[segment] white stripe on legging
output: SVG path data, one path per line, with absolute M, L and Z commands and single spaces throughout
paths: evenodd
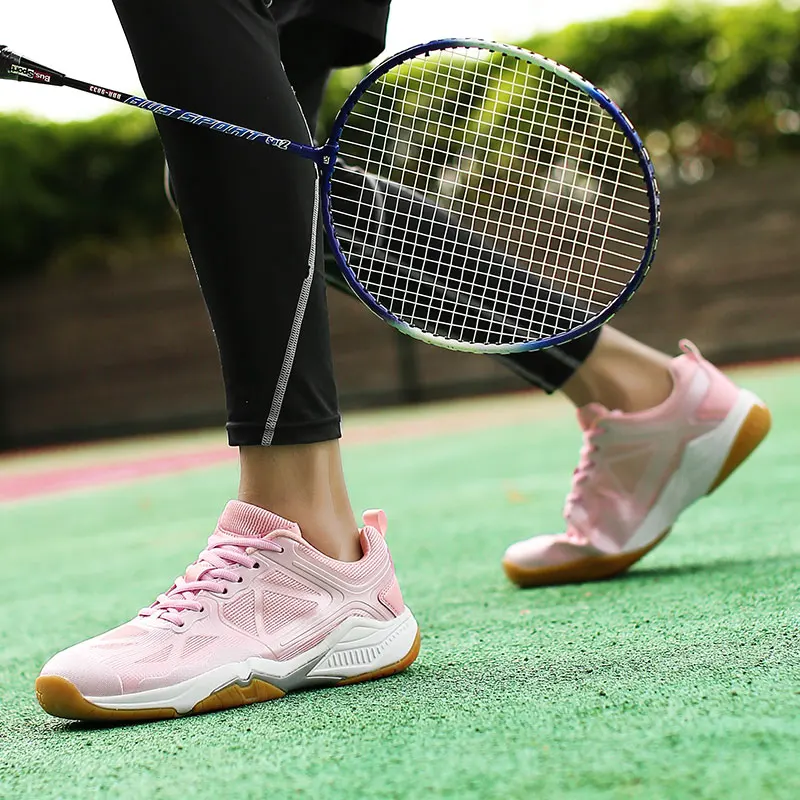
M 315 165 L 315 188 L 311 238 L 308 261 L 309 271 L 303 283 L 285 354 L 272 403 L 261 442 L 261 446 L 268 446 L 272 444 L 278 420 L 284 399 L 297 349 L 301 328 L 315 272 L 318 222 L 320 195 L 318 170 Z

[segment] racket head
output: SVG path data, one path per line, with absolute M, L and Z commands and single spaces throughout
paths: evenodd
M 544 56 L 513 46 L 475 39 L 444 39 L 417 45 L 400 52 L 373 68 L 353 90 L 337 114 L 324 150 L 330 157 L 323 162 L 322 179 L 324 224 L 333 254 L 350 288 L 378 316 L 405 334 L 434 345 L 460 351 L 499 354 L 538 350 L 563 344 L 597 329 L 611 319 L 630 299 L 642 283 L 654 259 L 660 230 L 660 198 L 653 164 L 641 138 L 626 115 L 606 93 L 570 69 Z M 446 59 L 449 55 L 461 64 L 473 60 L 471 66 L 492 65 L 493 61 L 524 63 L 559 85 L 563 91 L 558 100 L 581 97 L 591 103 L 593 111 L 606 115 L 604 125 L 620 134 L 627 146 L 626 163 L 636 165 L 643 200 L 636 212 L 640 217 L 635 235 L 637 250 L 636 263 L 626 270 L 624 281 L 618 281 L 612 296 L 591 304 L 583 319 L 563 320 L 536 335 L 526 334 L 514 326 L 499 325 L 507 332 L 490 336 L 484 331 L 477 336 L 464 335 L 464 325 L 460 325 L 461 335 L 442 334 L 440 325 L 420 324 L 417 314 L 405 312 L 404 303 L 382 289 L 383 279 L 394 270 L 414 265 L 407 254 L 372 248 L 383 261 L 384 270 L 362 269 L 355 263 L 352 237 L 341 236 L 343 225 L 336 185 L 337 171 L 343 169 L 341 157 L 382 182 L 390 180 L 420 191 L 414 180 L 420 176 L 418 168 L 409 182 L 401 169 L 394 169 L 392 152 L 383 146 L 373 156 L 362 158 L 355 152 L 359 147 L 371 150 L 373 145 L 349 141 L 348 134 L 365 134 L 363 122 L 353 125 L 354 118 L 364 108 L 374 110 L 377 96 L 379 111 L 386 112 L 388 108 L 380 105 L 387 85 L 392 88 L 402 81 L 404 69 L 408 80 L 422 59 Z M 440 86 L 433 85 L 429 100 L 436 100 L 436 93 L 451 91 L 447 80 Z M 485 297 L 476 295 L 465 304 L 483 311 Z M 536 276 L 536 269 L 548 265 L 514 262 Z M 529 202 L 528 224 L 536 225 L 536 204 Z M 566 187 L 572 192 L 584 177 L 578 169 L 572 171 L 580 177 Z M 441 193 L 422 192 L 429 201 L 437 203 Z M 405 233 L 401 230 L 393 230 L 395 240 Z M 569 280 L 561 279 L 560 285 L 569 289 Z M 498 244 L 497 238 L 488 237 L 492 247 Z M 409 136 L 420 132 L 412 125 Z M 544 268 L 538 274 L 550 280 Z M 488 92 L 491 81 L 487 78 L 484 90 Z M 422 129 L 432 123 L 423 119 Z M 471 77 L 467 74 L 466 82 L 468 90 Z M 435 251 L 435 237 L 429 237 Z M 492 328 L 495 323 L 489 322 L 484 327 Z M 533 183 L 542 176 L 531 176 Z M 499 66 L 501 76 L 506 66 Z M 542 291 L 536 290 L 537 301 Z M 475 220 L 466 218 L 467 225 Z M 546 181 L 544 195 L 548 194 Z

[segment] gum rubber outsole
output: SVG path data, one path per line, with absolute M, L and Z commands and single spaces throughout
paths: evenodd
M 663 541 L 670 532 L 669 528 L 646 547 L 627 553 L 584 558 L 567 564 L 535 569 L 526 569 L 506 560 L 502 562 L 503 569 L 510 580 L 521 588 L 579 583 L 608 579 L 620 574 L 628 569 Z M 771 414 L 766 406 L 757 403 L 751 408 L 742 424 L 721 468 L 705 495 L 710 495 L 737 469 L 765 438 L 771 427 Z
M 378 679 L 396 674 L 408 668 L 416 659 L 419 653 L 421 644 L 421 636 L 418 628 L 413 644 L 411 648 L 405 657 L 392 664 L 369 673 L 344 679 L 335 684 L 337 686 L 349 685 Z
M 235 684 L 222 688 L 196 704 L 188 713 L 180 714 L 173 708 L 168 707 L 132 710 L 103 708 L 88 701 L 71 682 L 61 676 L 41 676 L 36 681 L 36 695 L 40 705 L 50 715 L 72 720 L 100 722 L 123 722 L 152 721 L 224 710 L 283 697 L 286 693 L 274 685 L 259 679 L 254 679 L 244 686 Z M 404 670 L 412 664 L 419 654 L 420 646 L 420 634 L 418 630 L 410 651 L 397 662 L 372 672 L 339 681 L 336 686 L 352 684 L 386 677 Z
M 740 428 L 736 438 L 729 451 L 728 455 L 715 480 L 706 494 L 711 495 L 747 458 L 765 438 L 771 427 L 772 419 L 769 409 L 765 405 L 757 404 L 752 407 Z
M 647 546 L 638 550 L 616 555 L 605 555 L 584 558 L 567 564 L 536 569 L 524 569 L 504 559 L 503 567 L 507 577 L 521 588 L 579 583 L 608 579 L 622 573 L 653 549 L 669 534 L 671 528 L 665 531 Z

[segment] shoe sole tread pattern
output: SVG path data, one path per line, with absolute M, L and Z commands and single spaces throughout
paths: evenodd
M 521 588 L 579 583 L 608 579 L 623 573 L 663 541 L 671 530 L 670 526 L 646 546 L 630 552 L 586 558 L 563 565 L 533 569 L 527 569 L 507 560 L 503 561 L 502 565 L 507 577 Z M 752 405 L 742 423 L 723 463 L 715 479 L 707 491 L 706 496 L 711 494 L 740 466 L 765 438 L 771 427 L 771 414 L 766 406 L 759 402 Z

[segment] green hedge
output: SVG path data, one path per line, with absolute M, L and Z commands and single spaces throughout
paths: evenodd
M 662 181 L 698 179 L 694 166 L 728 160 L 750 163 L 767 154 L 798 151 L 800 137 L 800 12 L 775 1 L 746 6 L 717 8 L 670 6 L 656 12 L 638 12 L 618 19 L 574 25 L 554 34 L 535 37 L 521 44 L 571 66 L 614 96 L 649 141 Z M 65 254 L 90 252 L 104 246 L 116 247 L 177 232 L 177 224 L 162 195 L 162 155 L 151 118 L 137 111 L 125 111 L 86 122 L 55 124 L 0 115 L 0 281 L 47 268 L 57 253 L 62 264 Z M 323 131 L 363 70 L 337 72 L 331 81 L 321 116 Z
M 95 240 L 126 241 L 165 233 L 176 226 L 175 219 L 164 198 L 162 187 L 163 158 L 152 119 L 141 113 L 126 111 L 89 121 L 59 124 L 0 115 L 0 280 L 41 268 L 56 253 L 66 248 L 89 246 Z
M 673 156 L 687 150 L 719 160 L 732 159 L 748 163 L 763 155 L 781 151 L 798 152 L 800 145 L 800 13 L 775 0 L 746 6 L 723 7 L 671 6 L 655 12 L 637 12 L 620 19 L 571 26 L 553 35 L 533 38 L 523 44 L 568 65 L 605 89 L 619 102 L 637 127 L 644 133 L 658 131 L 658 150 L 667 145 Z

